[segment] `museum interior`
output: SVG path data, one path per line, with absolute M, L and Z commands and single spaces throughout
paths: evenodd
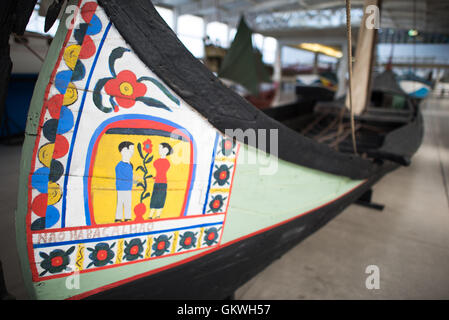
M 449 300 L 449 1 L 438 0 L 5 0 L 0 15 L 0 225 L 0 295 L 2 299 L 217 299 L 254 300 Z

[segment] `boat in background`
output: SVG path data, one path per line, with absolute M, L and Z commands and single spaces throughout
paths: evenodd
M 431 91 L 433 86 L 431 82 L 410 72 L 408 74 L 398 77 L 399 84 L 403 91 L 413 98 L 421 100 L 427 97 Z
M 16 217 L 17 245 L 25 283 L 32 299 L 223 299 L 231 296 L 235 290 L 304 239 L 322 227 L 351 204 L 370 193 L 371 187 L 385 175 L 410 161 L 422 141 L 422 118 L 418 109 L 411 105 L 412 116 L 403 122 L 394 121 L 383 114 L 369 118 L 364 112 L 355 119 L 359 153 L 345 147 L 350 131 L 350 118 L 343 103 L 315 107 L 313 112 L 280 121 L 273 115 L 269 116 L 228 88 L 185 48 L 148 0 L 123 1 L 119 0 L 71 0 L 68 4 L 80 7 L 73 17 L 73 29 L 61 22 L 39 77 L 31 104 L 22 156 Z M 81 286 L 68 286 L 75 275 Z
M 326 71 L 317 75 L 313 74 L 307 75 L 298 75 L 296 79 L 297 84 L 295 90 L 296 94 L 301 101 L 306 101 L 319 102 L 330 101 L 334 100 L 336 92 L 338 88 L 338 80 L 335 74 L 331 71 Z

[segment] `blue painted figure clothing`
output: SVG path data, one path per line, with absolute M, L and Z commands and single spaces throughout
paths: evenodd
M 116 187 L 117 191 L 119 191 L 132 190 L 133 178 L 133 168 L 131 164 L 120 161 L 115 168 L 116 176 Z

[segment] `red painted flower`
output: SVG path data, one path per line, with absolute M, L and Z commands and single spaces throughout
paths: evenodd
M 137 81 L 137 79 L 134 73 L 128 70 L 124 70 L 119 73 L 116 78 L 109 80 L 105 85 L 105 90 L 108 95 L 114 96 L 117 102 L 121 107 L 128 108 L 134 106 L 136 98 L 141 97 L 145 95 L 147 89 L 145 85 Z
M 165 249 L 166 245 L 166 242 L 164 241 L 162 241 L 157 244 L 157 248 L 158 250 L 162 250 Z
M 216 234 L 212 232 L 207 235 L 207 239 L 210 240 L 210 241 L 215 239 L 216 238 Z
M 106 259 L 108 255 L 108 251 L 107 251 L 103 249 L 104 250 L 99 250 L 97 253 L 97 259 L 101 261 L 102 261 Z
M 215 209 L 217 209 L 220 205 L 221 204 L 219 200 L 214 200 L 212 204 L 212 207 Z
M 43 270 L 40 274 L 40 276 L 44 276 L 48 272 L 52 274 L 59 273 L 66 269 L 70 262 L 70 256 L 73 252 L 75 250 L 75 246 L 72 246 L 66 251 L 59 249 L 54 250 L 48 254 L 44 252 L 40 252 L 39 254 L 42 259 L 40 265 Z
M 154 238 L 154 242 L 152 246 L 153 252 L 150 256 L 156 256 L 158 257 L 163 255 L 167 252 L 169 252 L 170 242 L 170 238 L 171 240 L 172 236 L 168 237 L 168 236 L 164 234 Z
M 191 231 L 187 231 L 182 234 L 180 234 L 179 248 L 178 251 L 192 249 L 196 247 L 197 239 L 196 235 L 198 234 Z
M 219 178 L 219 179 L 223 180 L 227 178 L 227 173 L 226 171 L 222 171 L 221 173 L 220 171 Z
M 57 256 L 51 259 L 51 265 L 54 267 L 58 267 L 62 265 L 63 263 L 63 258 L 61 256 Z
M 143 148 L 145 152 L 150 153 L 152 152 L 152 143 L 150 139 L 148 139 L 143 142 Z
M 236 153 L 233 150 L 236 144 L 236 142 L 232 140 L 228 139 L 223 139 L 221 142 L 221 151 L 225 156 L 229 156 Z
M 202 244 L 207 244 L 205 245 L 210 246 L 218 242 L 218 237 L 219 237 L 218 233 L 221 229 L 221 227 L 217 229 L 216 227 L 212 227 L 210 228 L 205 230 L 204 239 L 203 237 L 204 243 Z
M 92 265 L 96 267 L 102 267 L 113 263 L 113 259 L 115 255 L 115 254 L 112 249 L 115 245 L 115 243 L 110 244 L 106 243 L 97 243 L 94 248 L 87 248 L 87 250 L 91 252 L 88 256 L 88 258 L 92 261 L 87 265 L 86 269 L 92 266 Z
M 146 240 L 142 241 L 141 239 L 137 238 L 133 239 L 128 243 L 126 240 L 125 242 L 124 259 L 128 261 L 133 261 L 143 257 L 142 253 L 144 250 L 144 245 L 146 241 Z
M 130 250 L 130 254 L 134 255 L 138 254 L 139 250 L 139 247 L 136 245 L 134 245 Z
M 221 186 L 228 184 L 229 184 L 230 170 L 233 167 L 231 166 L 228 167 L 226 164 L 222 164 L 219 168 L 217 165 L 215 166 L 216 170 L 213 174 L 213 175 L 216 180 L 213 185 L 218 184 Z
M 223 196 L 219 194 L 214 196 L 209 203 L 209 208 L 208 212 L 211 212 L 216 213 L 221 211 L 224 204 L 224 201 L 228 198 Z

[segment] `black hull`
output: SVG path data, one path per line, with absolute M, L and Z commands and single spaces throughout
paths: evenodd
M 218 250 L 191 261 L 156 274 L 138 279 L 87 297 L 85 299 L 225 299 L 230 296 L 241 286 L 303 240 L 322 227 L 358 199 L 386 174 L 396 169 L 399 165 L 389 162 L 382 165 L 382 171 L 351 192 L 328 205 L 269 230 L 226 246 Z
M 295 90 L 298 97 L 302 99 L 307 101 L 320 102 L 324 102 L 333 101 L 335 96 L 335 91 L 319 85 L 297 85 Z

